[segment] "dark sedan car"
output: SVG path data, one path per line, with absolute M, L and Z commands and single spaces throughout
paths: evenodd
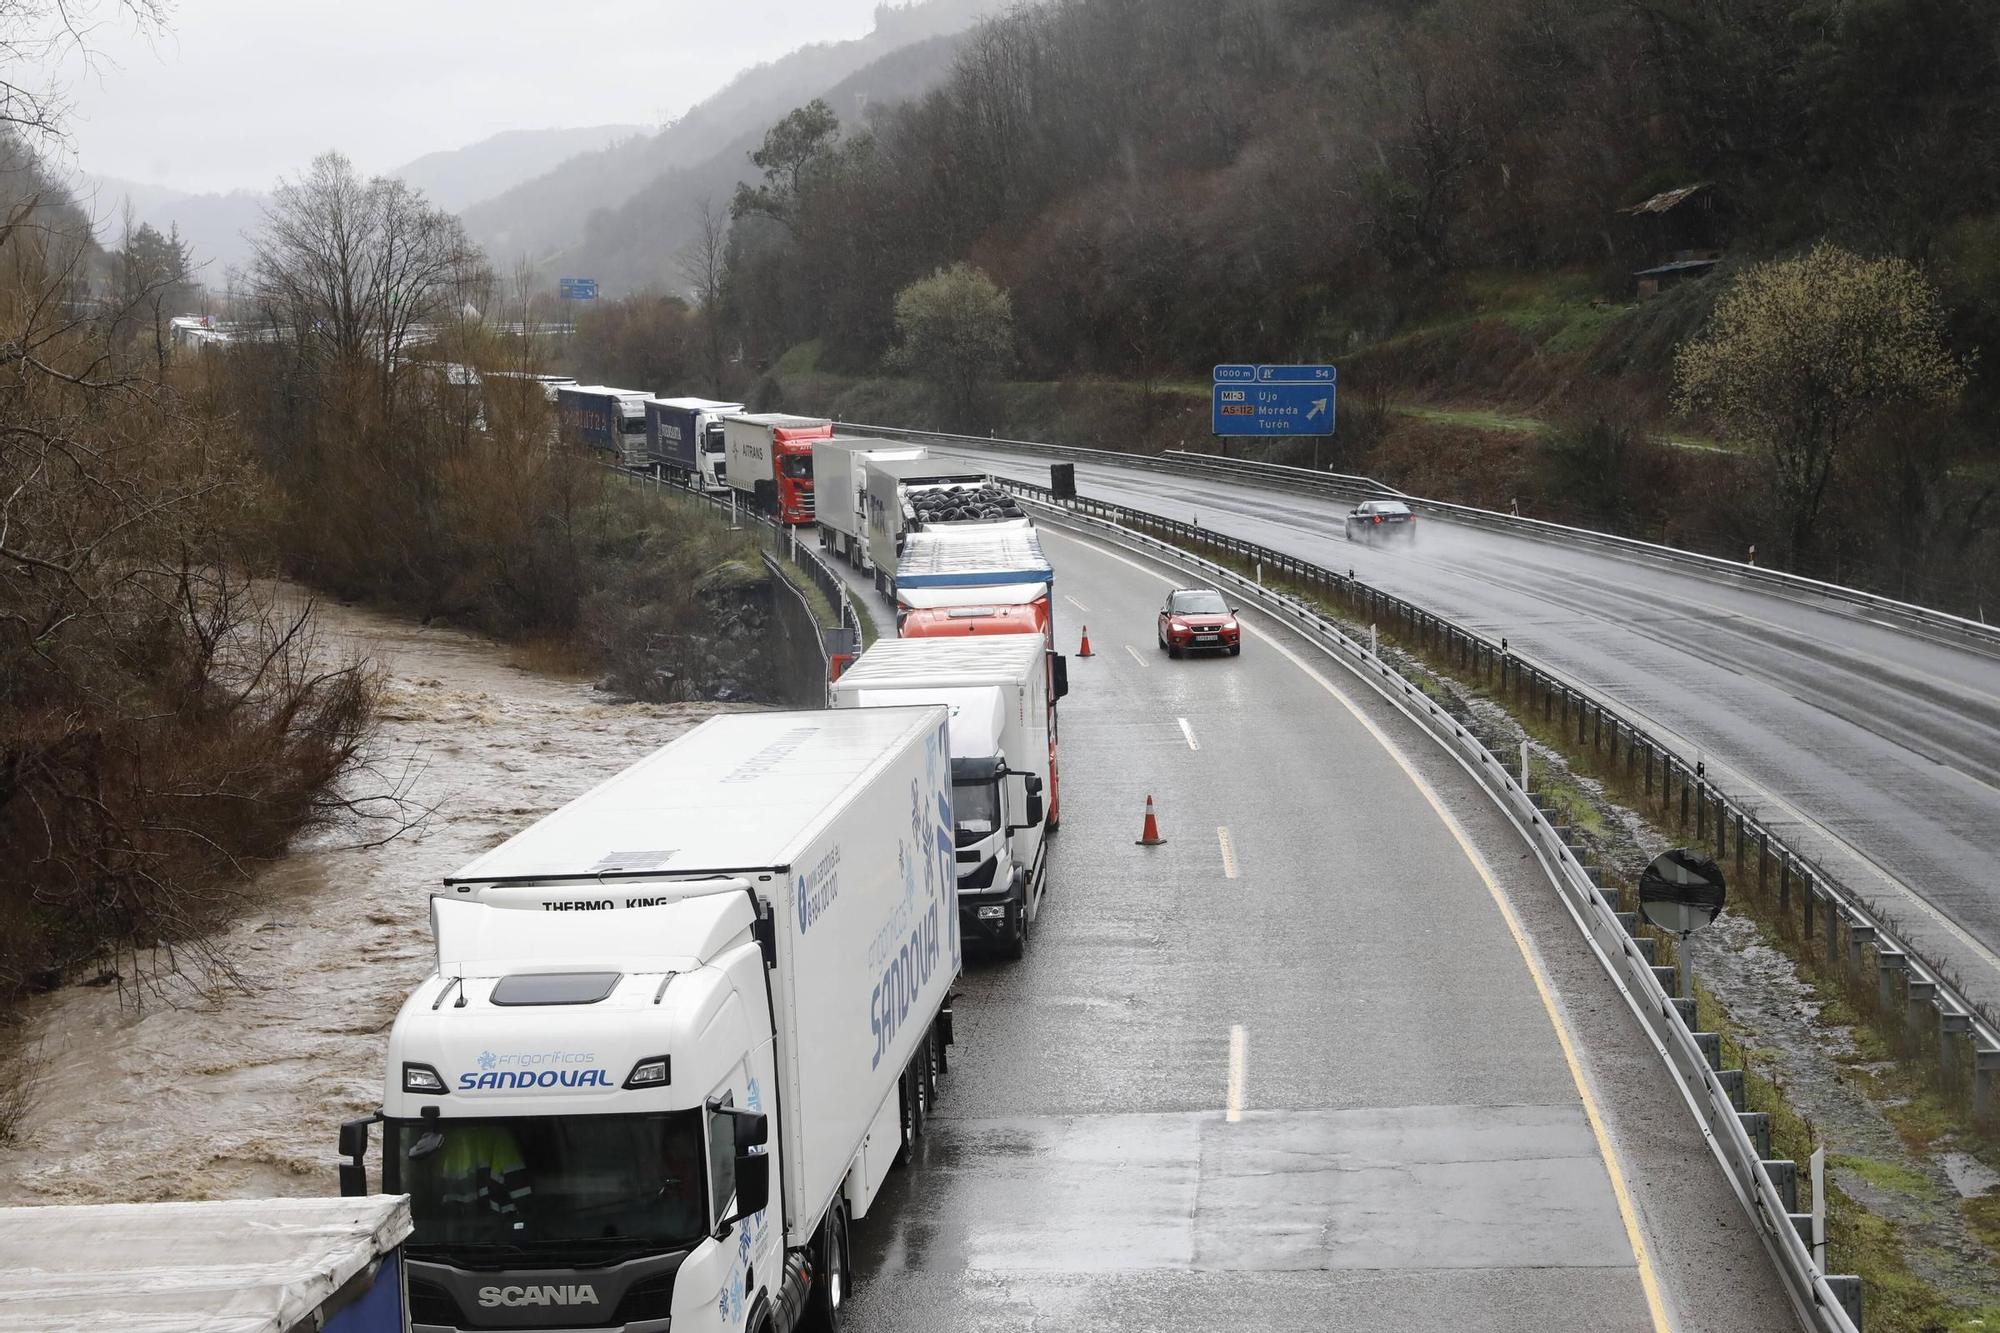
M 1158 617 L 1158 643 L 1171 657 L 1178 658 L 1188 651 L 1215 651 L 1238 655 L 1241 650 L 1241 628 L 1234 611 L 1219 593 L 1205 589 L 1180 589 L 1170 593 Z
M 1345 519 L 1345 535 L 1348 540 L 1373 543 L 1379 540 L 1402 540 L 1414 543 L 1416 532 L 1416 517 L 1405 502 L 1372 500 L 1358 503 Z

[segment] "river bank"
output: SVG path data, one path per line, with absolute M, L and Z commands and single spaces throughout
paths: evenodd
M 457 866 L 721 709 L 713 704 L 620 704 L 585 684 L 539 676 L 512 665 L 508 650 L 486 639 L 351 607 L 321 603 L 323 639 L 336 651 L 366 653 L 387 671 L 376 766 L 430 814 L 420 826 L 377 846 L 383 830 L 365 825 L 336 830 L 257 875 L 237 924 L 215 941 L 236 977 L 167 978 L 149 987 L 72 985 L 26 1005 L 20 1043 L 31 1072 L 30 1098 L 11 1145 L 0 1146 L 0 1204 L 333 1194 L 336 1125 L 379 1104 L 386 1034 L 403 997 L 432 967 L 426 891 Z

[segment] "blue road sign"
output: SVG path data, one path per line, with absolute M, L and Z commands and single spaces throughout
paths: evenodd
M 1251 365 L 1216 365 L 1213 372 L 1213 380 L 1217 383 L 1250 383 L 1256 381 L 1258 367 Z
M 1262 365 L 1257 368 L 1256 380 L 1260 383 L 1314 384 L 1333 384 L 1336 380 L 1335 368 L 1330 365 Z
M 1331 436 L 1334 432 L 1337 378 L 1332 366 L 1259 366 L 1253 383 L 1221 378 L 1221 371 L 1245 368 L 1219 367 L 1212 400 L 1213 435 L 1222 436 Z
M 586 278 L 560 278 L 559 283 L 559 294 L 562 299 L 571 300 L 598 300 L 598 280 Z

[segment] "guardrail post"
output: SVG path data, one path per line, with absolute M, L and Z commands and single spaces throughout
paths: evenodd
M 1894 1012 L 1896 1004 L 1896 977 L 1907 968 L 1908 959 L 1900 950 L 1878 950 L 1878 1003 L 1880 1011 L 1886 1016 Z
M 1933 1019 L 1937 1012 L 1936 1005 L 1937 985 L 1935 981 L 1917 978 L 1913 975 L 1907 980 L 1905 1021 L 1907 1036 L 1916 1049 L 1921 1050 L 1926 1046 L 1933 1027 Z
M 1845 953 L 1840 946 L 1840 930 L 1842 914 L 1838 909 L 1836 900 L 1829 888 L 1826 909 L 1826 948 L 1828 964 L 1845 974 Z
M 1966 1013 L 1941 1011 L 1939 1017 L 1940 1065 L 1946 1090 L 1955 1093 L 1963 1088 L 1970 1063 L 1969 1057 L 1972 1039 L 1972 1017 Z
M 1818 896 L 1818 890 L 1809 876 L 1801 875 L 1802 932 L 1802 942 L 1808 955 L 1811 950 L 1815 928 L 1815 912 Z
M 1644 776 L 1644 792 L 1650 798 L 1653 785 L 1654 751 L 1651 742 L 1646 742 L 1643 747 L 1645 753 Z
M 2000 1092 L 2000 1049 L 1979 1048 L 1974 1051 L 1974 1119 L 1983 1124 L 1991 1123 L 1995 1116 L 1996 1108 L 2000 1106 L 2000 1099 L 1996 1099 L 1996 1092 Z
M 1700 790 L 1694 799 L 1696 824 L 1696 838 L 1698 843 L 1705 845 L 1707 834 L 1707 810 L 1709 802 L 1705 780 L 1700 785 Z M 1686 803 L 1684 790 L 1683 817 L 1683 825 L 1686 821 Z
M 1757 834 L 1758 861 L 1757 872 L 1758 891 L 1761 897 L 1767 890 L 1769 855 L 1769 842 L 1767 834 L 1760 828 Z
M 1782 855 L 1778 859 L 1779 871 L 1778 879 L 1779 903 L 1779 911 L 1781 920 L 1788 914 L 1790 902 L 1790 864 L 1788 856 Z

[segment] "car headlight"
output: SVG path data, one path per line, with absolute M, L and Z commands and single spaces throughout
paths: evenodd
M 1189 627 L 1185 622 L 1178 620 L 1170 621 L 1169 627 L 1172 631 L 1179 632 L 1187 632 Z
M 1238 630 L 1238 622 L 1232 619 L 1224 622 L 1221 627 L 1225 632 L 1234 632 Z

